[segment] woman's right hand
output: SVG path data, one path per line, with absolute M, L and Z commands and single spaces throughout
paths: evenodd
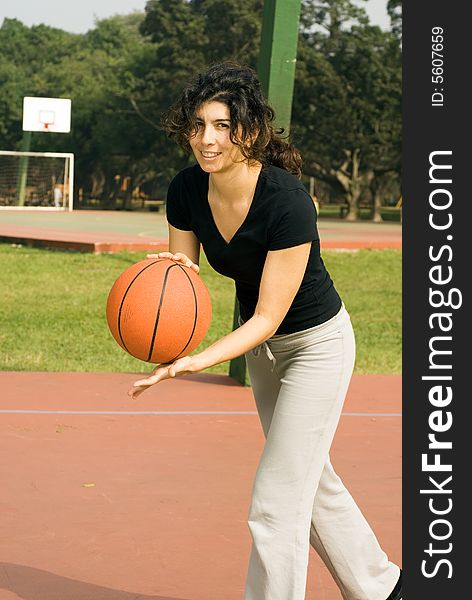
M 179 253 L 173 254 L 169 252 L 162 252 L 155 254 L 149 254 L 145 257 L 149 259 L 163 258 L 167 258 L 184 265 L 192 269 L 198 274 L 200 269 L 198 265 L 194 263 L 183 253 Z

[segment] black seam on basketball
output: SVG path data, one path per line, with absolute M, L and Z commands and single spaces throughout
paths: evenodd
M 166 259 L 159 259 L 154 261 L 150 264 L 143 267 L 143 269 L 138 272 L 129 284 L 122 298 L 119 309 L 118 314 L 118 330 L 119 336 L 125 350 L 129 353 L 129 351 L 124 341 L 123 336 L 121 330 L 121 316 L 124 302 L 129 291 L 131 287 L 138 277 L 146 270 L 155 264 L 161 262 Z
M 198 304 L 197 295 L 194 288 L 193 283 L 190 277 L 186 271 L 185 268 L 180 265 L 176 265 L 183 271 L 185 275 L 188 279 L 194 295 L 195 305 L 195 313 L 194 322 L 193 326 L 192 331 L 188 340 L 184 347 L 175 357 L 168 361 L 170 363 L 174 362 L 178 357 L 180 357 L 185 350 L 189 345 L 193 337 L 196 327 L 197 320 L 198 314 Z
M 173 268 L 178 266 L 180 266 L 174 263 L 167 268 L 164 278 L 163 282 L 155 321 L 152 338 L 151 339 L 149 352 L 147 357 L 146 362 L 150 362 L 152 357 L 157 330 L 158 324 L 159 323 L 160 313 L 164 297 L 167 281 L 169 275 L 169 271 Z

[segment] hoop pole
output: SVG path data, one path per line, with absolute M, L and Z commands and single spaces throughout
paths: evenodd
M 17 188 L 17 206 L 24 206 L 25 202 L 25 196 L 26 188 L 29 157 L 27 154 L 20 157 L 18 169 Z M 24 131 L 22 141 L 22 152 L 30 152 L 31 140 L 32 131 Z
M 283 127 L 285 136 L 289 134 L 290 129 L 297 51 L 299 24 L 301 8 L 301 0 L 265 0 L 258 69 L 258 73 L 262 88 L 269 102 L 275 110 L 277 127 Z
M 70 154 L 69 159 L 69 174 L 68 178 L 69 190 L 69 195 L 68 210 L 71 211 L 73 210 L 73 203 L 74 181 L 74 154 Z
M 237 358 L 230 361 L 229 374 L 231 377 L 243 385 L 246 385 L 246 364 L 244 356 L 242 356 Z M 239 325 L 239 303 L 236 296 L 235 297 L 233 316 L 233 332 Z
M 276 114 L 276 125 L 284 129 L 284 135 L 288 135 L 290 131 L 290 126 L 294 85 L 299 23 L 301 7 L 301 0 L 265 0 L 264 7 L 258 68 L 258 73 L 264 93 Z M 245 357 L 241 356 L 230 362 L 229 374 L 244 386 L 247 382 Z M 233 329 L 238 326 L 239 306 L 236 297 L 233 319 Z

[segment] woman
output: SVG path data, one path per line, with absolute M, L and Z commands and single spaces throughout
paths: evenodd
M 310 541 L 327 565 L 346 600 L 399 600 L 401 596 L 401 570 L 387 559 L 366 521 L 330 464 L 329 451 L 354 365 L 355 345 L 350 319 L 322 262 L 313 201 L 299 180 L 301 160 L 298 150 L 278 137 L 272 125 L 274 114 L 263 97 L 256 75 L 251 69 L 231 63 L 220 63 L 198 77 L 163 118 L 168 135 L 196 156 L 197 164 L 182 171 L 172 180 L 168 192 L 169 252 L 149 256 L 169 257 L 197 271 L 201 243 L 212 267 L 235 280 L 240 309 L 240 327 L 201 352 L 157 367 L 151 376 L 135 383 L 129 394 L 135 397 L 161 380 L 199 371 L 245 354 L 256 403 L 266 441 L 255 480 L 248 524 L 253 540 L 245 593 L 245 600 L 302 600 L 305 596 Z

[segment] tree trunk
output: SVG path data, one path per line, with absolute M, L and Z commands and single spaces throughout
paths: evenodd
M 381 215 L 382 199 L 382 192 L 384 189 L 385 183 L 385 179 L 382 177 L 382 173 L 376 172 L 377 173 L 372 172 L 372 177 L 370 181 L 370 189 L 373 199 L 373 216 L 372 218 L 373 222 L 382 222 L 383 220 Z
M 103 192 L 105 184 L 106 178 L 102 170 L 100 169 L 93 173 L 92 173 L 91 177 L 92 185 L 90 193 L 90 197 L 95 199 L 96 198 L 100 198 Z
M 345 218 L 346 221 L 357 221 L 359 218 L 359 211 L 357 207 L 353 205 L 349 205 L 349 208 Z
M 125 210 L 131 210 L 132 208 L 132 194 L 133 188 L 132 183 L 132 178 L 128 176 L 126 184 L 126 188 L 124 191 L 124 205 L 123 205 Z
M 102 196 L 103 208 L 106 210 L 116 210 L 116 201 L 118 196 L 119 190 L 119 180 L 117 177 L 113 177 L 108 174 L 105 181 L 105 184 Z
M 360 173 L 360 149 L 357 148 L 353 150 L 344 150 L 345 158 L 343 162 L 339 167 L 327 169 L 318 163 L 311 163 L 311 173 L 317 176 L 321 180 L 333 185 L 344 192 L 344 196 L 348 205 L 348 212 L 345 218 L 348 221 L 356 221 L 359 217 L 359 201 L 366 178 L 365 175 Z
M 346 198 L 349 208 L 348 212 L 346 216 L 346 221 L 356 221 L 359 217 L 359 200 L 361 193 L 361 182 L 359 172 L 360 159 L 359 156 L 360 152 L 357 148 L 351 155 L 351 177 L 347 179 L 347 191 Z
M 380 190 L 376 187 L 374 195 L 373 216 L 373 221 L 376 222 L 382 222 L 383 220 L 381 214 L 381 208 L 382 204 Z

